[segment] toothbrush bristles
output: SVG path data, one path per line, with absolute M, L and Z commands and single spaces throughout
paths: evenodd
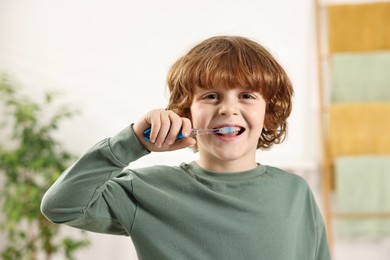
M 223 134 L 230 134 L 237 133 L 241 130 L 240 129 L 239 127 L 224 127 L 217 129 L 219 130 L 218 133 Z

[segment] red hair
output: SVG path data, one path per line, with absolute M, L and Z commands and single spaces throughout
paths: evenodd
M 191 118 L 190 110 L 196 86 L 202 88 L 212 88 L 217 82 L 229 89 L 237 87 L 244 87 L 261 93 L 267 104 L 264 126 L 261 136 L 258 143 L 258 148 L 269 148 L 275 143 L 279 143 L 283 141 L 285 137 L 287 129 L 287 119 L 291 113 L 293 89 L 289 78 L 283 68 L 267 50 L 258 43 L 244 37 L 236 36 L 217 36 L 205 40 L 193 47 L 190 51 L 175 62 L 169 71 L 167 78 L 167 82 L 170 93 L 170 99 L 167 108 L 174 111 L 181 116 Z

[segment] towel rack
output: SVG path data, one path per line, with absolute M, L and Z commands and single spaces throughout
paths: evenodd
M 363 41 L 363 47 L 358 46 L 359 42 L 354 46 L 348 49 L 348 45 L 344 45 L 338 50 L 335 48 L 333 35 L 330 35 L 330 21 L 329 17 L 330 13 L 330 9 L 339 7 L 343 5 L 336 6 L 331 4 L 323 3 L 327 0 L 315 0 L 316 28 L 318 89 L 320 106 L 319 113 L 321 144 L 321 170 L 322 192 L 323 210 L 324 220 L 327 227 L 328 240 L 331 251 L 333 254 L 333 229 L 332 223 L 334 219 L 358 219 L 381 218 L 390 218 L 390 212 L 336 212 L 332 204 L 333 192 L 335 187 L 334 168 L 334 157 L 340 155 L 332 153 L 332 144 L 330 138 L 330 110 L 333 105 L 332 101 L 330 76 L 331 72 L 330 65 L 332 54 L 338 51 L 351 53 L 358 52 L 366 53 L 372 51 L 390 51 L 390 31 L 387 26 L 387 32 L 376 36 L 383 36 L 383 42 L 377 43 L 373 45 Z M 342 4 L 346 7 L 357 8 L 372 8 L 380 11 L 382 16 L 387 18 L 386 22 L 390 23 L 390 1 L 383 2 L 379 1 L 375 3 Z M 371 103 L 382 102 L 390 102 L 385 96 L 382 100 L 370 100 Z M 385 150 L 377 153 L 384 154 L 390 154 L 390 144 Z M 347 25 L 349 20 L 344 21 L 343 26 Z M 361 37 L 356 34 L 348 37 Z M 348 14 L 343 18 L 348 20 Z M 376 25 L 373 31 L 378 29 Z M 390 118 L 383 118 L 390 121 Z

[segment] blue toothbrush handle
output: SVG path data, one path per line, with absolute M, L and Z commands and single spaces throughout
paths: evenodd
M 151 128 L 147 128 L 143 133 L 143 136 L 145 140 L 150 141 L 150 136 Z M 181 129 L 177 137 L 176 136 L 176 140 L 182 139 L 185 137 L 182 134 Z

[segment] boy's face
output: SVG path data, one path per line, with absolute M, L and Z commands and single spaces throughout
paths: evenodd
M 197 142 L 200 158 L 198 162 L 201 166 L 209 170 L 233 172 L 248 170 L 257 166 L 255 156 L 259 139 L 263 128 L 266 107 L 266 103 L 262 96 L 259 92 L 253 92 L 247 89 L 243 88 L 226 89 L 222 87 L 217 87 L 210 89 L 206 89 L 196 88 L 195 93 L 191 107 L 191 115 L 193 128 L 210 129 L 228 126 L 241 127 L 242 130 L 237 134 L 219 135 L 205 135 L 197 137 Z

